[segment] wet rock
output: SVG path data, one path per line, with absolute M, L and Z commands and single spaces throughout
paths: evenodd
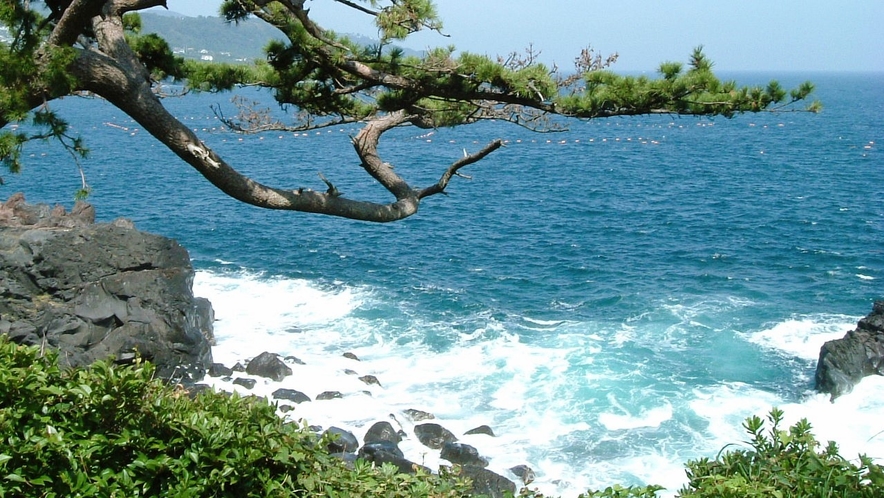
M 335 440 L 330 442 L 327 447 L 329 453 L 351 453 L 356 452 L 359 447 L 359 443 L 357 438 L 352 432 L 333 426 L 326 430 L 323 434 L 335 437 Z
M 475 495 L 479 495 L 486 496 L 490 498 L 502 498 L 515 495 L 516 490 L 516 486 L 513 482 L 506 478 L 482 467 L 474 466 L 463 466 L 461 469 L 461 476 L 469 478 L 472 482 L 472 490 Z
M 358 450 L 357 456 L 367 461 L 380 465 L 384 463 L 389 463 L 395 465 L 400 472 L 411 474 L 415 473 L 417 469 L 421 469 L 430 474 L 430 469 L 405 459 L 401 451 L 396 444 L 388 441 L 377 442 L 366 444 Z
M 848 332 L 843 338 L 826 342 L 821 348 L 815 376 L 815 387 L 820 392 L 831 394 L 832 400 L 843 394 L 849 393 L 862 378 L 869 375 L 884 375 L 884 301 L 878 301 L 874 303 L 872 312 L 858 322 L 856 329 Z
M 494 437 L 495 435 L 492 429 L 487 425 L 482 425 L 475 428 L 469 430 L 464 433 L 466 435 L 470 435 L 481 434 L 488 435 Z
M 306 363 L 298 358 L 290 355 L 285 357 L 285 361 L 299 365 L 306 365 Z
M 358 379 L 368 385 L 376 385 L 381 386 L 381 385 L 378 379 L 373 375 L 366 375 L 359 377 L 360 378 Z
M 246 373 L 253 375 L 269 378 L 277 382 L 281 381 L 286 377 L 292 374 L 292 370 L 283 362 L 277 354 L 267 352 L 263 352 L 258 356 L 249 361 L 246 369 Z
M 310 402 L 311 400 L 307 395 L 299 391 L 292 389 L 281 388 L 276 390 L 272 393 L 273 399 L 291 401 L 297 404 L 305 402 Z
M 395 443 L 399 443 L 402 439 L 394 427 L 388 421 L 379 421 L 371 426 L 366 433 L 363 439 L 365 444 L 384 441 Z
M 526 465 L 519 465 L 512 467 L 508 470 L 515 475 L 526 485 L 527 485 L 534 481 L 536 476 L 532 468 Z
M 338 399 L 343 397 L 339 391 L 326 391 L 317 395 L 316 398 L 317 401 L 321 400 L 325 400 Z
M 240 377 L 233 380 L 233 385 L 238 385 L 250 390 L 254 388 L 256 384 L 256 380 L 249 378 L 244 378 Z
M 472 465 L 482 467 L 487 467 L 488 463 L 487 459 L 480 456 L 478 450 L 473 446 L 461 443 L 453 442 L 445 442 L 441 449 L 440 457 L 454 464 L 465 465 Z
M 213 363 L 210 367 L 208 371 L 208 375 L 212 377 L 225 377 L 233 375 L 233 370 L 220 363 Z
M 435 419 L 435 416 L 432 414 L 421 410 L 413 409 L 407 409 L 403 411 L 407 417 L 413 422 L 417 422 L 425 420 Z
M 454 434 L 440 425 L 435 423 L 418 424 L 414 428 L 415 435 L 422 444 L 432 449 L 441 449 L 446 442 L 456 442 L 458 439 Z

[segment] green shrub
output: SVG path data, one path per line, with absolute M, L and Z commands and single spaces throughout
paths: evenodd
M 467 495 L 468 484 L 449 475 L 399 475 L 393 466 L 377 468 L 360 461 L 350 469 L 323 449 L 326 445 L 305 428 L 284 422 L 276 415 L 275 408 L 262 399 L 206 392 L 191 400 L 185 392 L 152 379 L 153 367 L 145 363 L 126 368 L 99 361 L 87 369 L 59 370 L 54 352 L 42 356 L 37 349 L 13 345 L 0 336 L 0 496 L 70 497 L 74 496 L 257 497 L 320 496 L 458 497 Z
M 884 496 L 884 470 L 865 455 L 859 455 L 859 466 L 839 455 L 837 445 L 831 441 L 824 449 L 811 433 L 811 426 L 804 418 L 787 430 L 779 429 L 784 413 L 775 407 L 767 417 L 771 425 L 766 432 L 763 420 L 756 416 L 748 418 L 743 425 L 750 437 L 750 449 L 730 450 L 712 461 L 703 459 L 687 462 L 688 483 L 680 492 L 680 496 L 687 498 L 770 497 L 782 498 L 835 497 L 855 498 Z

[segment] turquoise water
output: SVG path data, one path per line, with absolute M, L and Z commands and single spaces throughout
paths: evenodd
M 128 216 L 140 228 L 176 238 L 190 251 L 197 273 L 195 293 L 211 298 L 218 314 L 216 358 L 231 363 L 268 349 L 310 360 L 298 387 L 312 396 L 332 386 L 353 396 L 303 409 L 302 416 L 359 429 L 408 407 L 430 411 L 456 432 L 487 422 L 498 436 L 493 439 L 464 439 L 490 458 L 494 471 L 525 463 L 535 468 L 541 490 L 571 497 L 587 486 L 653 481 L 675 490 L 683 480 L 682 461 L 699 456 L 714 456 L 722 445 L 742 440 L 738 422 L 779 404 L 794 418 L 808 416 L 823 438 L 836 438 L 849 451 L 884 457 L 880 418 L 884 386 L 872 379 L 834 404 L 810 392 L 816 356 L 823 341 L 843 335 L 884 293 L 884 74 L 812 74 L 780 78 L 787 86 L 812 78 L 825 108 L 821 114 L 779 113 L 708 119 L 661 116 L 573 122 L 567 134 L 537 134 L 498 122 L 450 130 L 399 129 L 381 146 L 387 160 L 416 185 L 431 183 L 450 162 L 498 137 L 508 145 L 468 170 L 473 180 L 454 179 L 448 196 L 428 199 L 414 218 L 383 226 L 311 215 L 261 211 L 226 198 L 117 111 L 96 100 L 69 99 L 57 106 L 87 138 L 94 153 L 84 164 L 100 219 Z M 387 199 L 362 173 L 348 141 L 356 128 L 338 128 L 317 133 L 240 136 L 220 132 L 209 104 L 229 105 L 227 95 L 200 95 L 169 101 L 169 107 L 233 165 L 274 186 L 324 188 L 316 173 L 320 171 L 348 196 Z M 54 147 L 34 147 L 22 175 L 6 175 L 0 196 L 23 190 L 30 201 L 69 204 L 80 180 L 70 159 Z M 370 399 L 340 373 L 342 351 L 354 351 L 362 360 L 359 373 L 376 374 L 384 387 L 372 386 Z M 740 83 L 766 83 L 768 75 L 738 74 Z M 410 458 L 437 459 L 414 447 Z

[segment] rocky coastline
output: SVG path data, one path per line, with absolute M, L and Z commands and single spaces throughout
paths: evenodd
M 534 471 L 526 465 L 489 469 L 494 464 L 481 454 L 482 443 L 493 444 L 494 430 L 486 424 L 459 431 L 451 430 L 433 414 L 417 408 L 409 408 L 389 413 L 385 420 L 367 420 L 364 424 L 337 426 L 310 425 L 311 429 L 318 434 L 332 433 L 338 436 L 337 442 L 329 445 L 328 450 L 348 463 L 360 458 L 377 464 L 390 463 L 406 474 L 419 470 L 434 471 L 441 465 L 459 464 L 463 474 L 472 480 L 475 493 L 499 498 L 534 480 Z M 270 352 L 264 352 L 246 361 L 238 362 L 232 366 L 216 363 L 211 366 L 204 381 L 193 387 L 200 389 L 213 389 L 264 398 L 276 405 L 278 416 L 295 423 L 327 423 L 307 415 L 314 410 L 347 410 L 364 403 L 372 403 L 372 390 L 383 389 L 381 380 L 372 375 L 360 375 L 361 360 L 352 352 L 343 352 L 339 358 L 326 358 L 329 362 L 349 367 L 339 368 L 337 375 L 358 380 L 344 384 L 328 377 L 320 379 L 310 363 L 293 356 L 283 356 Z M 340 390 L 318 390 L 333 384 L 349 386 Z M 318 404 L 327 404 L 328 408 L 310 407 Z M 303 391 L 315 393 L 311 396 Z
M 843 338 L 826 342 L 821 348 L 815 375 L 815 389 L 820 392 L 830 394 L 832 400 L 851 391 L 864 377 L 872 375 L 884 375 L 884 299 L 874 303 L 872 312 L 858 321 L 856 329 L 847 332 Z
M 125 364 L 139 356 L 156 364 L 158 377 L 187 386 L 193 392 L 208 388 L 251 393 L 258 383 L 278 384 L 304 364 L 300 359 L 266 352 L 242 364 L 229 367 L 212 361 L 214 315 L 210 301 L 192 295 L 194 273 L 187 251 L 172 239 L 138 231 L 130 221 L 121 218 L 110 223 L 95 223 L 95 209 L 85 202 L 77 202 L 69 213 L 62 206 L 29 205 L 22 194 L 16 194 L 0 205 L 0 331 L 16 343 L 56 349 L 62 367 L 79 367 L 107 358 Z M 487 469 L 488 463 L 476 447 L 458 440 L 465 436 L 495 437 L 490 427 L 479 426 L 459 436 L 434 421 L 435 415 L 413 408 L 370 425 L 360 441 L 349 428 L 310 426 L 317 433 L 335 433 L 339 437 L 328 449 L 348 463 L 358 458 L 377 463 L 390 463 L 407 473 L 430 469 L 418 455 L 433 451 L 435 463 L 441 460 L 463 466 L 463 475 L 470 477 L 476 492 L 494 497 L 516 492 L 515 480 L 529 484 L 533 479 L 533 471 L 524 465 L 511 469 L 513 480 Z M 294 422 L 302 422 L 297 409 L 300 404 L 328 401 L 354 394 L 326 390 L 313 398 L 295 389 L 278 388 L 260 396 L 277 405 L 278 414 Z M 354 369 L 345 369 L 342 375 L 355 375 L 367 389 L 358 394 L 369 395 L 368 387 L 380 387 L 380 381 L 372 375 L 357 375 L 358 357 L 349 353 L 344 356 L 354 363 Z M 404 440 L 413 444 L 410 450 L 403 451 Z M 306 376 L 305 382 L 315 383 L 320 380 Z M 419 443 L 423 451 L 412 449 Z
M 161 378 L 188 386 L 193 390 L 214 389 L 262 397 L 276 404 L 279 416 L 300 424 L 305 405 L 370 395 L 372 389 L 382 389 L 383 379 L 359 372 L 359 358 L 353 353 L 343 353 L 350 366 L 341 368 L 341 375 L 358 380 L 351 392 L 323 391 L 312 396 L 290 386 L 292 377 L 311 385 L 322 384 L 301 360 L 293 356 L 282 357 L 269 351 L 232 366 L 214 362 L 212 354 L 214 313 L 208 300 L 193 296 L 192 288 L 194 273 L 187 251 L 172 239 L 137 231 L 131 222 L 122 219 L 96 225 L 94 208 L 79 201 L 69 213 L 59 206 L 29 205 L 19 193 L 0 205 L 0 331 L 15 342 L 58 349 L 62 366 L 77 367 L 110 357 L 121 363 L 130 361 L 138 355 L 153 362 Z M 364 427 L 311 426 L 317 433 L 335 433 L 339 438 L 327 449 L 349 463 L 359 458 L 380 464 L 391 463 L 405 473 L 457 463 L 474 482 L 475 492 L 499 497 L 533 481 L 535 472 L 526 465 L 498 469 L 481 453 L 482 442 L 495 439 L 494 428 L 482 425 L 455 433 L 438 422 L 433 414 L 414 407 L 388 414 L 388 420 L 369 421 Z M 865 375 L 884 375 L 884 301 L 876 301 L 871 312 L 842 338 L 822 345 L 816 372 L 816 390 L 836 397 L 849 392 Z
M 62 367 L 77 367 L 110 357 L 119 362 L 131 361 L 138 355 L 156 364 L 158 376 L 177 383 L 190 384 L 201 379 L 212 362 L 213 311 L 209 301 L 192 295 L 193 271 L 187 251 L 174 240 L 136 230 L 130 221 L 121 219 L 105 224 L 95 224 L 95 210 L 86 202 L 78 202 L 70 213 L 60 206 L 52 208 L 44 204 L 29 205 L 22 194 L 16 194 L 0 205 L 0 332 L 9 336 L 13 342 L 57 349 Z

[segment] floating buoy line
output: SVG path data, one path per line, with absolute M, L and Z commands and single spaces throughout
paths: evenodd
M 579 138 L 544 138 L 542 133 L 538 133 L 532 138 L 519 138 L 503 139 L 503 144 L 542 144 L 563 146 L 572 145 L 607 144 L 613 143 L 620 144 L 659 145 L 665 141 L 668 136 L 662 135 L 656 138 L 650 138 L 646 132 L 636 136 L 625 135 L 621 136 L 583 136 Z M 658 124 L 611 122 L 602 123 L 592 122 L 597 128 L 612 129 L 642 128 L 646 130 L 684 130 L 689 127 L 714 128 L 716 122 L 703 120 L 695 123 L 689 123 L 672 121 Z M 300 139 L 342 135 L 352 136 L 359 132 L 359 127 L 339 128 L 334 129 L 310 130 L 295 132 L 278 132 L 275 136 L 277 141 L 293 138 Z M 456 144 L 461 143 L 484 144 L 486 140 L 448 139 L 438 137 L 437 129 L 428 132 L 408 137 L 390 137 L 396 141 L 413 140 L 429 144 L 440 143 Z M 230 138 L 221 138 L 221 143 L 235 143 L 242 144 L 249 143 L 253 140 L 263 141 L 274 136 L 269 132 L 255 135 L 234 135 Z M 193 133 L 233 133 L 227 126 L 190 126 Z M 103 123 L 105 126 L 127 132 L 133 137 L 139 132 L 139 128 L 108 121 Z M 206 116 L 187 116 L 178 118 L 183 122 L 195 122 L 218 121 L 219 117 L 212 115 Z M 786 127 L 786 123 L 761 124 L 749 121 L 745 126 L 749 128 L 769 129 Z M 864 151 L 873 150 L 874 140 L 861 146 Z M 567 132 L 572 135 L 581 131 L 573 129 Z

